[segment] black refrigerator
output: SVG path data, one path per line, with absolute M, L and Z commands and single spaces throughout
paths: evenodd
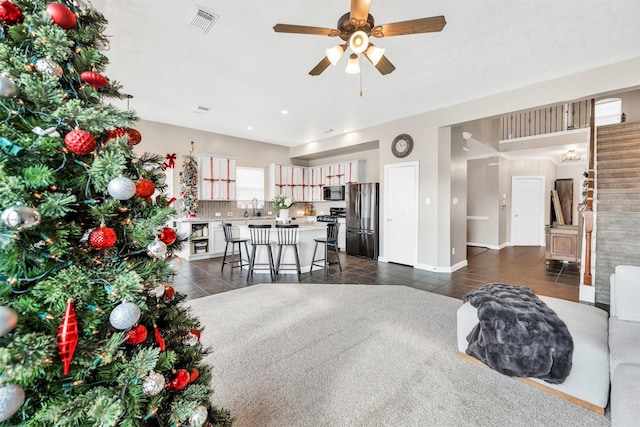
M 373 259 L 377 259 L 379 246 L 379 183 L 365 183 L 363 184 L 350 184 L 346 186 L 345 196 L 346 208 L 346 250 L 347 254 Z

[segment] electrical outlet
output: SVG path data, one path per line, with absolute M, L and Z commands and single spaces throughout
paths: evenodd
M 227 216 L 230 217 L 234 216 L 233 215 L 233 212 L 227 212 Z
M 215 217 L 220 217 L 221 215 L 221 213 L 219 212 L 215 212 Z
M 455 255 L 455 248 L 452 248 L 452 255 Z
M 272 211 L 268 211 L 268 215 L 272 215 L 273 214 Z

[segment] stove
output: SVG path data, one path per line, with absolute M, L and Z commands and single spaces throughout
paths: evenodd
M 342 218 L 346 218 L 346 208 L 336 207 L 337 208 L 331 207 L 330 210 L 330 215 L 320 215 L 316 217 L 316 221 L 321 222 L 338 222 Z

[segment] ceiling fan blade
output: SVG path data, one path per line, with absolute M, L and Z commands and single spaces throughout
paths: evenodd
M 276 24 L 273 28 L 275 32 L 286 33 L 304 34 L 315 35 L 321 35 L 333 37 L 340 35 L 340 31 L 335 29 L 319 27 L 315 27 L 298 25 L 280 24 Z
M 383 55 L 379 61 L 375 66 L 376 69 L 383 75 L 389 74 L 395 70 L 395 66 Z
M 377 26 L 371 31 L 371 35 L 375 37 L 385 37 L 402 35 L 434 32 L 438 32 L 442 30 L 446 24 L 445 16 L 434 16 L 436 17 L 423 18 L 399 22 Z
M 350 13 L 350 19 L 357 27 L 362 26 L 367 23 L 369 12 L 371 0 L 351 0 Z M 356 25 L 359 23 L 361 25 Z
M 331 63 L 329 59 L 325 56 L 309 73 L 310 75 L 315 76 L 320 75 Z

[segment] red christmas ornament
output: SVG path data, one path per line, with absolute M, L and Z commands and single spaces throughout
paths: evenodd
M 63 363 L 63 374 L 66 375 L 68 374 L 71 362 L 78 340 L 78 328 L 75 311 L 73 305 L 73 300 L 69 298 L 62 321 L 59 328 L 58 337 L 58 350 Z
M 107 249 L 115 245 L 116 241 L 116 235 L 115 231 L 111 228 L 102 225 L 102 226 L 93 230 L 89 235 L 89 241 L 90 245 L 99 250 Z
M 138 325 L 128 331 L 125 337 L 125 343 L 129 345 L 136 346 L 140 344 L 145 341 L 148 335 L 147 329 L 142 325 Z
M 156 342 L 160 348 L 161 351 L 164 352 L 166 348 L 164 340 L 158 328 L 154 324 L 154 334 Z
M 9 1 L 0 1 L 0 22 L 7 25 L 13 25 L 17 23 L 22 23 L 24 20 L 24 16 L 18 6 L 13 3 Z
M 191 331 L 190 329 L 190 333 L 196 336 L 198 340 L 199 342 L 200 340 L 201 334 L 200 330 L 196 329 L 192 329 Z
M 190 374 L 189 383 L 192 383 L 196 381 L 199 376 L 199 372 L 197 369 L 193 369 Z
M 175 289 L 171 286 L 166 286 L 164 295 L 166 299 L 170 300 L 171 299 L 175 296 Z
M 129 136 L 129 145 L 136 145 L 140 143 L 142 138 L 141 134 L 138 130 L 134 129 L 128 129 L 127 132 Z
M 155 190 L 155 186 L 152 181 L 144 178 L 140 178 L 136 184 L 136 191 L 135 195 L 142 198 L 148 198 L 153 194 Z
M 97 146 L 97 142 L 95 138 L 88 132 L 83 130 L 73 130 L 65 135 L 64 141 L 66 146 L 70 150 L 74 153 L 80 155 L 87 155 L 91 153 Z
M 108 85 L 108 80 L 103 76 L 95 72 L 91 71 L 86 71 L 80 74 L 80 78 L 83 82 L 87 83 L 95 89 L 99 89 L 100 88 Z
M 168 245 L 174 243 L 177 237 L 177 234 L 175 230 L 169 227 L 165 227 L 160 231 L 159 238 L 161 241 Z
M 46 7 L 46 11 L 50 16 L 54 23 L 67 30 L 74 28 L 77 24 L 76 16 L 69 8 L 64 5 L 56 3 L 51 3 Z
M 127 134 L 126 130 L 122 128 L 118 128 L 111 130 L 107 131 L 107 137 L 105 142 L 107 142 L 112 139 L 119 138 Z
M 167 388 L 172 391 L 178 391 L 183 389 L 189 384 L 190 380 L 190 373 L 185 369 L 179 369 L 175 374 L 173 379 L 167 383 Z

